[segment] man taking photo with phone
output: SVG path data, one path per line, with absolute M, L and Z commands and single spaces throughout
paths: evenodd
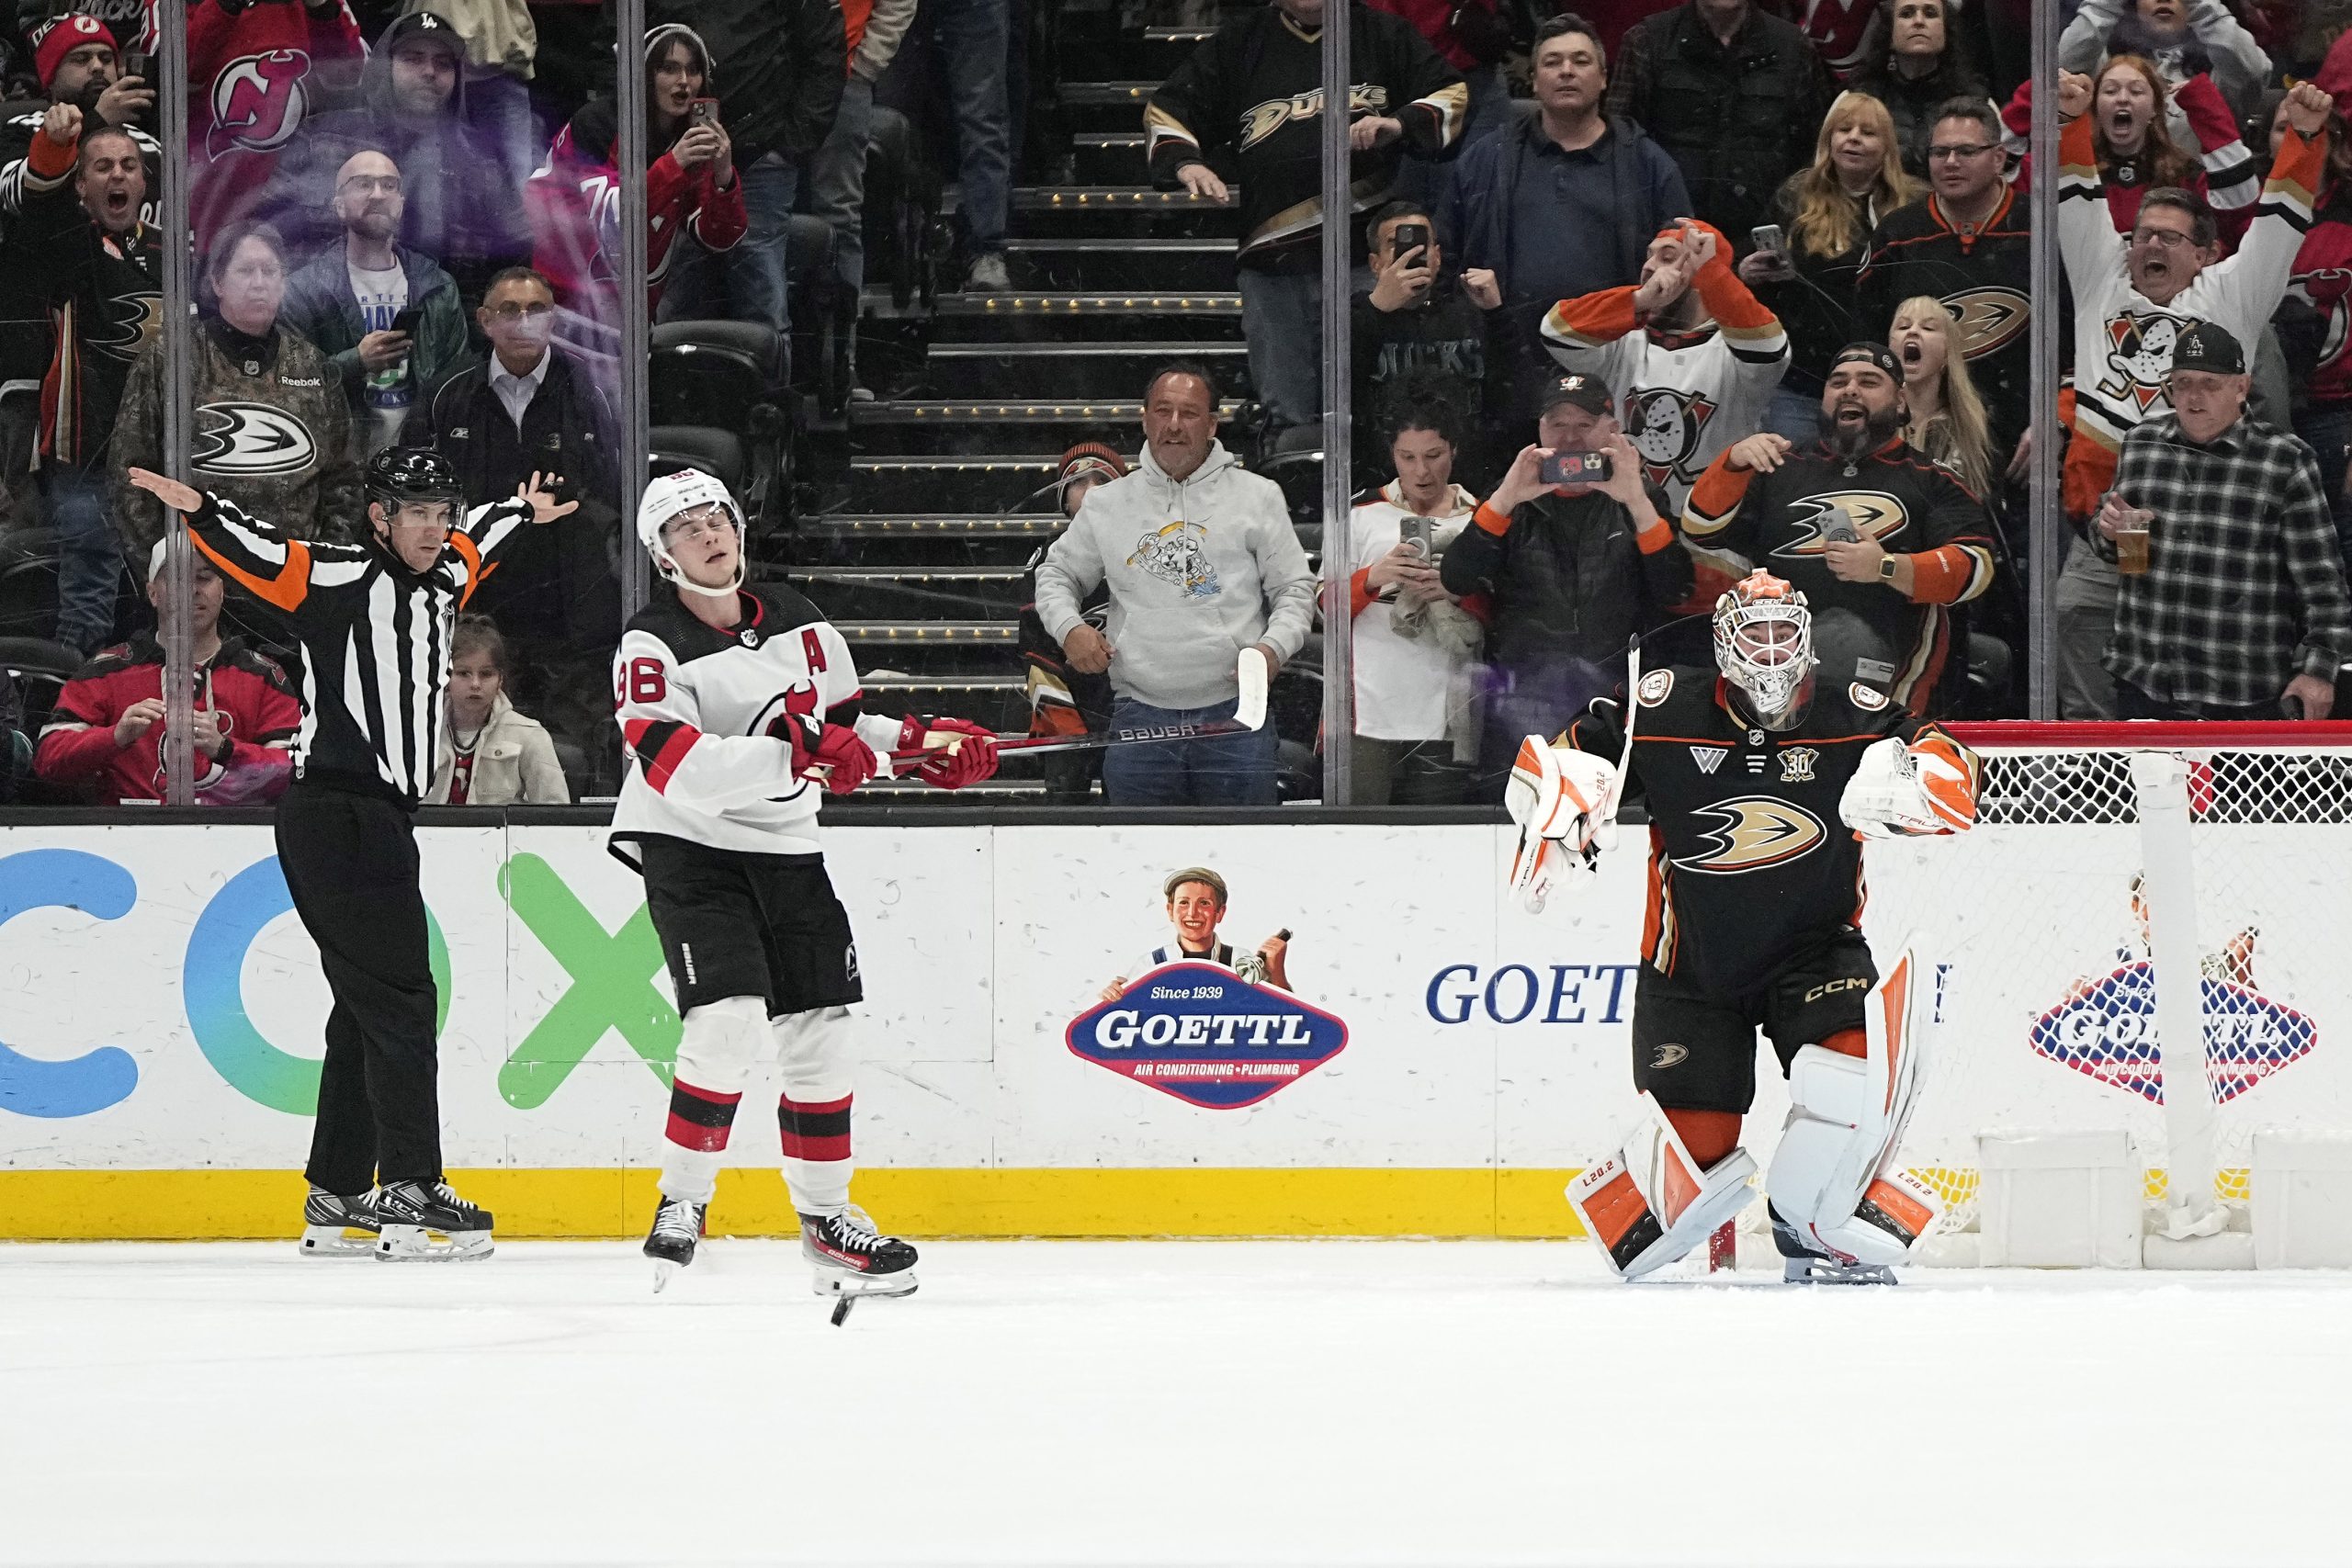
M 1386 450 L 1378 417 L 1406 377 L 1419 383 L 1439 382 L 1464 431 L 1480 435 L 1464 452 L 1464 473 L 1475 481 L 1494 473 L 1509 457 L 1508 450 L 1493 452 L 1494 467 L 1488 468 L 1484 411 L 1490 314 L 1502 299 L 1490 274 L 1475 284 L 1447 269 L 1445 254 L 1429 212 L 1414 203 L 1397 200 L 1376 212 L 1368 237 L 1373 288 L 1354 299 L 1351 328 L 1355 385 L 1357 488 L 1365 488 L 1388 477 L 1381 468 Z
M 1487 699 L 1474 798 L 1498 798 L 1524 736 L 1556 734 L 1597 696 L 1610 694 L 1623 681 L 1623 656 L 1630 637 L 1653 628 L 1692 590 L 1694 563 L 1678 541 L 1665 493 L 1644 478 L 1640 456 L 1617 424 L 1608 387 L 1595 376 L 1555 376 L 1540 391 L 1538 442 L 1521 450 L 1506 474 L 1441 560 L 1441 580 L 1446 591 L 1484 610 L 1488 623 Z

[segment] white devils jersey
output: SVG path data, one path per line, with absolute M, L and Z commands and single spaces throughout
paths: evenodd
M 862 715 L 860 682 L 847 643 L 809 602 L 786 589 L 741 590 L 749 615 L 732 633 L 720 633 L 695 617 L 672 592 L 631 619 L 616 650 L 614 668 L 618 719 L 630 759 L 607 839 L 614 853 L 634 867 L 639 863 L 626 846 L 639 839 L 663 835 L 725 850 L 771 854 L 820 853 L 816 822 L 824 785 L 791 775 L 789 743 L 765 732 L 780 713 L 813 714 L 831 724 L 853 726 L 884 761 L 898 739 L 899 719 Z

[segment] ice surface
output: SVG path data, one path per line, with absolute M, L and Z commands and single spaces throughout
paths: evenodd
M 0 1562 L 1100 1563 L 2345 1563 L 2341 1490 L 2352 1447 L 2352 1280 L 2318 1276 L 1922 1274 L 1898 1291 L 1838 1292 L 1706 1282 L 1615 1285 L 1583 1245 L 1425 1243 L 977 1243 L 927 1247 L 919 1296 L 865 1303 L 836 1331 L 789 1244 L 718 1241 L 658 1300 L 633 1244 L 508 1244 L 481 1264 L 300 1260 L 289 1245 L 0 1247 Z

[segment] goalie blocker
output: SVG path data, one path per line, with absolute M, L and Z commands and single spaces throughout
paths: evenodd
M 1532 905 L 1546 874 L 1589 863 L 1612 841 L 1614 798 L 1640 795 L 1650 814 L 1648 910 L 1634 1016 L 1634 1075 L 1645 1113 L 1624 1143 L 1570 1187 L 1569 1198 L 1620 1273 L 1638 1276 L 1679 1257 L 1747 1201 L 1753 1162 L 1738 1145 L 1741 1120 L 1753 1101 L 1757 1032 L 1766 1033 L 1791 1081 L 1793 1108 L 1766 1181 L 1792 1277 L 1873 1278 L 1903 1257 L 1937 1217 L 1934 1195 L 1893 1168 L 1893 1152 L 1918 1077 L 1912 1053 L 1910 959 L 1882 987 L 1859 928 L 1863 895 L 1860 838 L 1956 832 L 1974 820 L 1974 756 L 1863 684 L 1818 690 L 1804 596 L 1759 572 L 1725 593 L 1716 611 L 1717 671 L 1666 667 L 1639 675 L 1625 700 L 1597 702 L 1556 743 L 1529 737 L 1507 801 L 1522 828 L 1510 874 Z

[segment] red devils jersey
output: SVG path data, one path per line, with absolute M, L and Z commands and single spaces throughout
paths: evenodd
M 1626 797 L 1645 796 L 1651 825 L 1644 956 L 1656 969 L 1723 995 L 1744 993 L 1764 984 L 1787 963 L 1843 928 L 1858 927 L 1863 897 L 1860 841 L 1838 816 L 1842 795 L 1867 746 L 1889 735 L 1909 741 L 1933 730 L 1869 687 L 1820 684 L 1804 721 L 1791 732 L 1768 732 L 1733 709 L 1725 681 L 1711 670 L 1664 667 L 1643 675 L 1634 704 L 1634 744 Z M 1571 744 L 1613 760 L 1624 748 L 1618 705 L 1603 699 L 1569 728 Z
M 303 130 L 306 118 L 322 106 L 323 72 L 355 73 L 366 51 L 347 0 L 319 7 L 309 5 L 230 5 L 214 0 L 188 7 L 187 34 L 191 92 L 188 117 L 192 231 L 213 235 L 239 218 L 254 215 L 265 197 L 281 155 Z
M 2352 400 L 2352 354 L 2347 354 L 2347 332 L 2352 329 L 2352 212 L 2338 196 L 2316 220 L 2303 239 L 2288 289 L 2288 297 L 2308 306 L 2318 319 L 2317 361 L 2308 378 L 2306 391 L 2314 401 Z
M 819 714 L 829 723 L 855 726 L 869 746 L 886 755 L 899 735 L 900 720 L 862 715 L 860 681 L 846 642 L 808 601 L 786 588 L 742 589 L 745 619 L 731 632 L 723 633 L 696 619 L 670 591 L 632 618 L 616 650 L 614 671 L 619 722 L 633 764 L 626 773 L 608 839 L 616 855 L 636 866 L 627 844 L 650 836 L 673 837 L 720 849 L 771 854 L 818 854 L 817 818 L 823 785 L 792 775 L 788 742 L 767 735 L 768 726 L 783 713 Z

